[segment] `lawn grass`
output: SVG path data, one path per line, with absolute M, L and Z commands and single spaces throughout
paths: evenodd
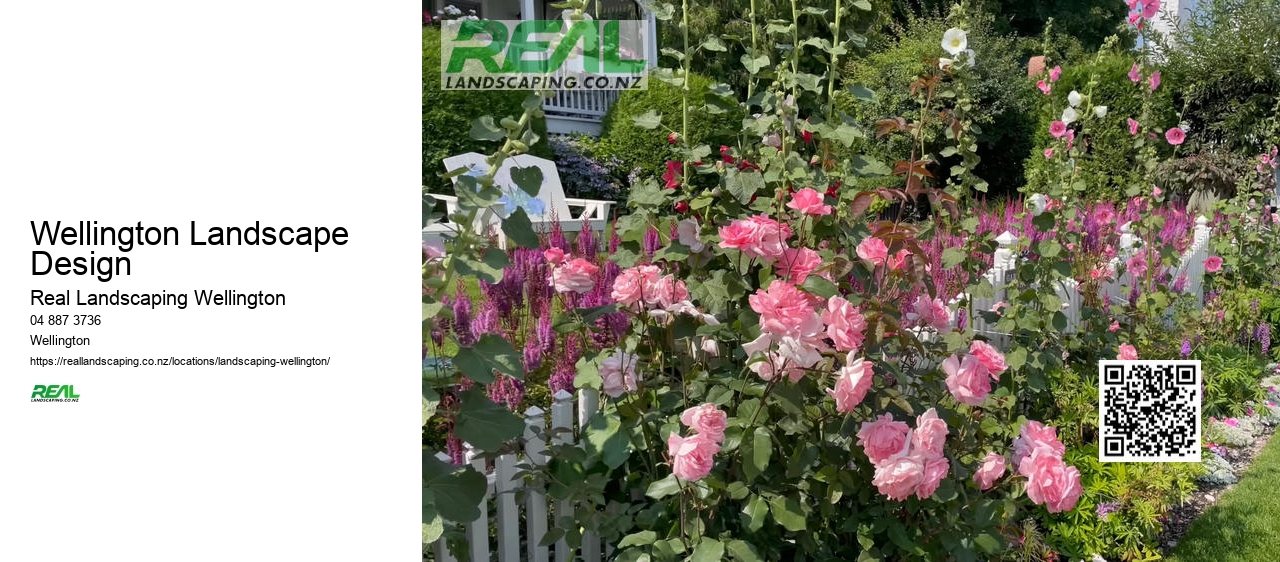
M 1272 439 L 1256 458 L 1236 486 L 1228 492 L 1196 521 L 1168 559 L 1172 562 L 1256 562 L 1280 560 L 1280 439 Z

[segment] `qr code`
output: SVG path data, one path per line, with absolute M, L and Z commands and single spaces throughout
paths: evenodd
M 1201 366 L 1199 360 L 1106 360 L 1099 363 L 1099 458 L 1101 462 L 1201 462 L 1201 407 L 1202 403 Z

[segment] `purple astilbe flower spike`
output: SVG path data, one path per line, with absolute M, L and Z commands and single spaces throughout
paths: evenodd
M 643 249 L 646 255 L 647 256 L 652 257 L 657 250 L 661 247 L 659 233 L 656 228 L 651 227 L 644 233 L 643 244 Z
M 475 344 L 476 341 L 471 324 L 471 317 L 472 305 L 470 297 L 466 294 L 464 290 L 460 287 L 456 298 L 453 303 L 453 330 L 459 346 L 462 347 L 469 347 Z
M 523 351 L 522 362 L 526 373 L 536 371 L 542 364 L 543 358 L 542 345 L 535 336 L 526 339 Z
M 1271 337 L 1271 328 L 1269 323 L 1263 322 L 1258 325 L 1255 331 L 1255 340 L 1259 342 L 1261 346 L 1261 352 L 1263 355 L 1267 355 L 1270 349 Z
M 548 382 L 553 394 L 557 393 L 562 390 L 572 393 L 574 389 L 573 382 L 576 375 L 576 364 L 582 352 L 578 336 L 574 334 L 570 334 L 564 339 L 562 348 L 556 359 L 555 368 Z
M 1185 338 L 1182 343 L 1181 350 L 1181 355 L 1182 359 L 1188 359 L 1191 354 L 1192 349 L 1191 346 L 1191 341 Z
M 492 301 L 486 301 L 481 307 L 480 311 L 472 322 L 472 332 L 476 342 L 482 336 L 486 334 L 494 334 L 501 335 L 502 332 L 499 313 Z
M 1250 310 L 1251 316 L 1257 317 L 1259 313 L 1260 302 L 1259 299 L 1253 299 L 1250 303 Z
M 462 440 L 455 435 L 452 426 L 449 431 L 449 435 L 446 439 L 446 445 L 447 453 L 455 466 L 460 466 L 465 464 L 465 455 Z
M 556 336 L 552 324 L 550 314 L 539 316 L 536 331 L 536 336 L 540 351 L 541 356 L 548 356 L 554 351 L 556 340 Z
M 552 247 L 559 248 L 567 253 L 571 252 L 571 248 L 562 231 L 559 220 L 552 220 L 552 228 L 548 238 L 548 247 Z
M 598 252 L 598 248 L 593 230 L 589 221 L 585 217 L 582 221 L 582 228 L 577 237 L 577 256 L 595 262 Z
M 617 226 L 616 219 L 613 223 L 614 227 L 611 231 L 612 233 L 609 238 L 608 243 L 608 251 L 610 255 L 614 254 L 617 250 L 619 246 L 620 242 L 620 237 L 617 235 L 616 224 Z
M 1188 278 L 1185 272 L 1182 272 L 1174 282 L 1171 288 L 1173 292 L 1178 293 L 1183 293 L 1187 291 Z

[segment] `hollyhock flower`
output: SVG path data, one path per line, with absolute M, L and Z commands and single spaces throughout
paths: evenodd
M 1073 108 L 1078 107 L 1082 100 L 1082 95 L 1078 91 L 1072 90 L 1068 95 L 1067 99 L 1069 106 Z
M 694 430 L 699 434 L 707 437 L 718 443 L 723 442 L 725 429 L 727 425 L 726 413 L 718 409 L 715 404 L 705 403 L 698 406 L 688 408 L 680 415 L 681 422 Z
M 668 437 L 668 454 L 672 461 L 672 472 L 676 477 L 686 481 L 698 481 L 709 474 L 714 465 L 714 455 L 719 452 L 720 446 L 708 436 L 701 434 L 696 434 L 689 437 L 682 437 L 674 432 Z
M 968 48 L 967 39 L 967 35 L 965 31 L 957 28 L 950 28 L 944 32 L 941 43 L 942 48 L 952 56 L 957 56 Z
M 1049 73 L 1049 78 L 1052 83 L 1058 81 L 1062 73 L 1062 70 L 1060 66 L 1055 66 Z
M 1203 262 L 1206 272 L 1215 273 L 1221 270 L 1223 263 L 1222 257 L 1216 256 L 1210 256 Z
M 1066 125 L 1063 121 L 1053 121 L 1050 126 L 1049 130 L 1051 135 L 1056 138 L 1060 138 L 1065 135 L 1067 130 Z
M 946 304 L 939 299 L 929 299 L 927 294 L 920 294 L 912 306 L 912 311 L 906 315 L 906 319 L 914 325 L 923 326 L 930 326 L 940 331 L 948 329 L 950 322 L 950 312 Z
M 974 51 L 971 49 L 964 50 L 965 60 L 971 68 L 976 66 L 976 57 Z
M 1139 358 L 1135 347 L 1129 344 L 1121 344 L 1119 347 L 1117 360 L 1136 360 Z
M 989 372 L 975 356 L 967 355 L 962 359 L 955 354 L 943 362 L 942 367 L 947 376 L 945 381 L 948 389 L 958 402 L 972 406 L 980 406 L 985 400 L 991 389 L 991 380 Z
M 1168 129 L 1165 133 L 1165 137 L 1168 143 L 1175 146 L 1180 145 L 1185 141 L 1185 132 L 1181 129 L 1177 127 Z
M 823 261 L 821 257 L 816 251 L 806 248 L 793 249 L 788 247 L 774 265 L 775 273 L 785 278 L 790 282 L 797 285 L 803 284 L 808 276 L 823 265 Z
M 551 276 L 551 282 L 558 293 L 575 293 L 582 294 L 588 292 L 594 287 L 596 274 L 600 271 L 598 266 L 582 258 L 575 258 L 553 269 Z
M 1100 119 L 1105 118 L 1108 112 L 1108 106 L 1103 105 L 1099 106 L 1095 106 L 1094 110 L 1096 117 Z
M 634 355 L 624 353 L 620 349 L 616 351 L 601 363 L 599 371 L 603 381 L 602 387 L 605 394 L 614 398 L 621 396 L 625 393 L 637 390 L 636 366 L 638 358 Z
M 1038 216 L 1048 209 L 1049 203 L 1049 199 L 1045 195 L 1036 193 L 1027 198 L 1026 203 L 1027 210 L 1034 216 Z
M 1080 481 L 1080 474 L 1077 468 L 1066 465 L 1063 460 L 1047 447 L 1037 447 L 1032 453 L 1019 467 L 1019 473 L 1027 478 L 1026 491 L 1028 497 L 1034 503 L 1046 506 L 1050 513 L 1058 513 L 1071 510 L 1076 504 L 1083 491 Z
M 949 432 L 946 422 L 938 417 L 935 408 L 931 408 L 924 413 L 917 417 L 917 424 L 915 429 L 912 433 L 912 445 L 914 452 L 921 454 L 928 458 L 935 458 L 943 455 L 946 437 Z
M 822 216 L 831 214 L 832 210 L 831 206 L 824 204 L 824 195 L 811 188 L 805 188 L 793 193 L 791 201 L 785 205 L 789 208 L 797 210 L 805 214 L 817 216 Z
M 1004 475 L 1006 469 L 1004 456 L 990 451 L 983 459 L 974 474 L 973 481 L 978 485 L 980 490 L 986 490 L 994 486 L 995 482 Z
M 1126 264 L 1127 270 L 1135 277 L 1140 277 L 1144 276 L 1148 269 L 1148 265 L 1144 254 L 1137 254 L 1127 259 Z
M 687 247 L 694 253 L 700 252 L 705 248 L 705 244 L 699 239 L 700 226 L 696 218 L 690 218 L 682 219 L 677 226 L 678 239 L 681 244 Z
M 564 250 L 558 247 L 553 247 L 544 251 L 544 258 L 549 264 L 557 265 L 563 262 L 565 258 L 565 254 Z
M 1161 82 L 1161 76 L 1160 71 L 1155 71 L 1150 75 L 1149 80 L 1150 91 L 1155 91 L 1159 86 Z
M 863 240 L 857 245 L 856 250 L 857 255 L 862 259 L 870 261 L 875 265 L 879 265 L 885 262 L 888 252 L 887 247 L 883 240 L 874 237 L 870 237 Z
M 1113 333 L 1118 331 L 1120 328 L 1118 321 L 1113 320 L 1111 324 L 1108 328 L 1109 331 Z
M 667 137 L 667 142 L 670 144 L 675 144 L 678 142 L 679 136 L 677 132 L 671 132 Z
M 1151 19 L 1157 16 L 1161 5 L 1160 0 L 1140 0 L 1139 3 L 1141 6 L 1141 14 L 1143 19 Z
M 915 489 L 915 493 L 921 500 L 932 496 L 949 471 L 949 463 L 947 459 L 942 457 L 936 457 L 934 458 L 926 458 L 923 463 L 923 470 L 921 480 Z
M 872 384 L 873 378 L 873 366 L 862 358 L 854 358 L 854 352 L 850 352 L 846 359 L 846 365 L 839 370 L 834 386 L 827 393 L 835 400 L 837 412 L 848 413 L 854 410 L 864 399 Z
M 1004 301 L 999 301 L 992 306 L 990 310 L 991 312 L 999 314 L 1001 309 L 1010 306 Z
M 906 456 L 911 440 L 910 429 L 906 423 L 893 420 L 892 414 L 882 414 L 873 421 L 869 422 L 863 422 L 857 435 L 859 445 L 873 464 L 879 465 L 891 459 Z
M 1139 132 L 1140 123 L 1132 118 L 1127 118 L 1127 123 L 1129 128 L 1129 132 L 1131 135 L 1135 135 Z
M 666 172 L 661 176 L 665 183 L 665 189 L 674 189 L 678 188 L 683 180 L 683 161 L 668 161 L 666 164 Z
M 1043 80 L 1038 80 L 1035 86 L 1045 95 L 1049 95 L 1051 92 L 1051 86 Z
M 821 320 L 826 326 L 825 334 L 832 340 L 836 349 L 843 352 L 855 352 L 860 348 L 864 340 L 867 324 L 865 319 L 856 306 L 841 296 L 836 295 L 829 298 L 826 309 L 821 313 Z
M 918 458 L 904 455 L 881 463 L 877 463 L 872 483 L 880 493 L 894 500 L 903 501 L 916 492 L 924 477 L 925 466 Z
M 770 133 L 763 136 L 761 142 L 764 145 L 780 149 L 782 143 L 781 136 L 777 133 Z
M 766 334 L 775 336 L 796 335 L 808 336 L 821 332 L 822 327 L 820 318 L 813 308 L 809 295 L 783 280 L 773 280 L 767 289 L 759 289 L 748 298 L 751 308 L 760 315 L 761 330 Z
M 970 354 L 978 358 L 979 362 L 989 371 L 993 377 L 998 379 L 998 375 L 1002 374 L 1008 367 L 1004 356 L 992 346 L 986 342 L 979 340 L 971 341 Z
M 1141 74 L 1140 70 L 1139 65 L 1135 62 L 1132 66 L 1128 74 L 1129 79 L 1133 82 L 1137 83 L 1141 81 Z
M 1046 148 L 1044 151 L 1044 157 L 1047 159 L 1051 159 L 1053 156 L 1054 151 L 1053 148 Z
M 940 70 L 947 71 L 951 70 L 954 61 L 950 58 L 940 57 L 938 64 Z
M 1037 421 L 1029 421 L 1020 428 L 1020 435 L 1012 443 L 1013 450 L 1012 463 L 1015 469 L 1019 467 L 1022 461 L 1033 453 L 1034 449 L 1043 447 L 1060 457 L 1065 454 L 1065 447 L 1056 436 L 1056 428 L 1044 425 Z
M 1162 195 L 1162 190 L 1157 186 L 1152 188 L 1153 189 L 1152 193 L 1153 197 L 1158 198 Z

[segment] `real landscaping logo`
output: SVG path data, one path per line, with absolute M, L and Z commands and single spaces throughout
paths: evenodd
M 442 90 L 622 90 L 647 88 L 647 57 L 652 36 L 649 21 L 629 20 L 449 20 L 442 25 L 441 58 Z
M 73 385 L 37 385 L 34 386 L 31 396 L 31 402 L 78 402 L 80 397 L 75 391 Z

